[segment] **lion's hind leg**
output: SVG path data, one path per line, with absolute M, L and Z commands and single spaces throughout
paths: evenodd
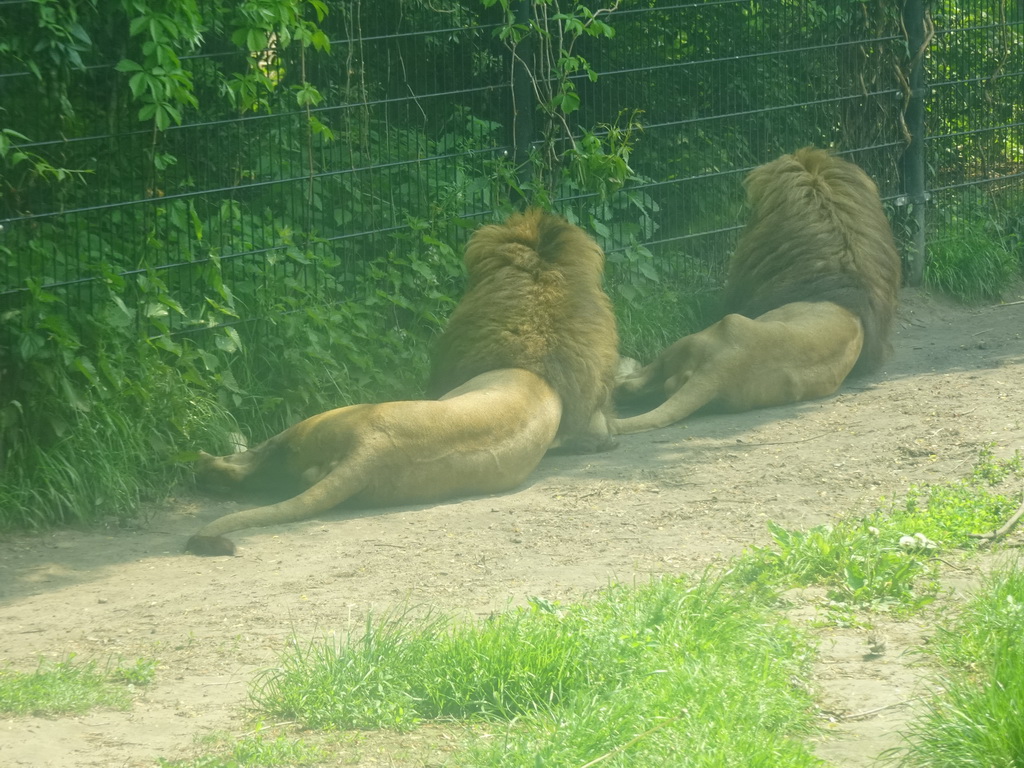
M 652 410 L 639 415 L 613 421 L 612 428 L 616 434 L 631 434 L 669 426 L 687 417 L 713 401 L 717 394 L 713 379 L 706 371 L 700 371 L 682 380 L 681 384 L 663 403 Z
M 719 339 L 724 329 L 723 320 L 707 329 L 680 339 L 662 352 L 656 360 L 637 373 L 620 381 L 616 390 L 616 396 L 635 400 L 657 394 L 665 398 L 660 405 L 642 414 L 613 420 L 612 429 L 617 434 L 631 434 L 668 426 L 685 418 L 715 400 L 719 393 L 719 380 L 723 377 L 722 368 L 730 363 L 729 358 L 718 353 L 724 348 Z
M 239 511 L 221 517 L 207 524 L 189 539 L 186 545 L 186 551 L 202 556 L 226 556 L 235 554 L 235 545 L 223 534 L 246 528 L 275 525 L 304 520 L 331 509 L 359 493 L 365 487 L 368 474 L 368 462 L 349 457 L 343 459 L 320 480 L 303 492 L 282 502 Z

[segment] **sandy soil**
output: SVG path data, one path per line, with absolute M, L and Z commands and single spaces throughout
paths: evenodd
M 854 382 L 827 400 L 745 414 L 701 416 L 665 430 L 622 438 L 618 450 L 593 457 L 547 457 L 526 487 L 513 494 L 435 505 L 347 515 L 235 534 L 238 557 L 205 559 L 182 554 L 183 541 L 201 524 L 239 506 L 185 494 L 154 510 L 149 524 L 137 531 L 59 531 L 40 536 L 5 537 L 0 543 L 0 666 L 23 671 L 73 652 L 86 659 L 159 659 L 157 678 L 127 712 L 105 711 L 65 718 L 18 717 L 0 720 L 1 766 L 152 766 L 156 757 L 176 758 L 193 753 L 195 738 L 216 731 L 240 732 L 250 728 L 246 689 L 256 670 L 273 664 L 289 641 L 356 628 L 368 613 L 411 604 L 482 616 L 534 595 L 561 600 L 578 597 L 613 580 L 647 580 L 652 574 L 694 572 L 769 539 L 765 521 L 803 528 L 874 509 L 880 497 L 901 496 L 909 485 L 960 476 L 970 467 L 981 446 L 995 442 L 999 456 L 1024 446 L 1024 414 L 1020 385 L 1024 377 L 1024 303 L 969 309 L 916 292 L 906 292 L 890 363 L 871 382 Z M 820 755 L 838 766 L 868 766 L 880 749 L 897 743 L 894 732 L 908 715 L 906 705 L 921 674 L 911 653 L 931 631 L 927 619 L 888 626 L 887 654 L 867 660 L 865 630 L 822 630 L 817 683 L 826 731 L 819 744 Z M 367 766 L 439 765 L 440 757 L 429 734 L 361 736 L 346 740 L 344 764 Z M 794 615 L 811 612 L 815 594 L 799 594 Z M 971 574 L 957 574 L 961 587 Z

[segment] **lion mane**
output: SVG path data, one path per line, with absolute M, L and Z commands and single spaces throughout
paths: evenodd
M 652 411 L 614 422 L 614 430 L 621 435 L 669 425 L 706 406 L 734 412 L 826 396 L 835 392 L 851 372 L 875 369 L 888 352 L 901 275 L 900 259 L 874 182 L 855 164 L 810 146 L 754 169 L 745 181 L 751 214 L 728 269 L 724 295 L 725 317 L 708 328 L 680 339 L 639 372 L 623 375 L 617 383 L 616 396 L 624 400 L 660 395 L 666 399 Z
M 480 227 L 468 242 L 464 258 L 468 276 L 468 288 L 435 346 L 427 396 L 434 397 L 483 372 L 498 368 L 519 368 L 531 371 L 549 383 L 561 398 L 563 410 L 557 445 L 565 451 L 583 453 L 605 450 L 613 444 L 609 430 L 615 374 L 618 364 L 618 338 L 611 303 L 601 286 L 605 254 L 591 236 L 562 218 L 535 208 L 510 217 L 505 223 Z

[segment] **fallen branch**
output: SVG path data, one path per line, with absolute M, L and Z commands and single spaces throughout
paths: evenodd
M 835 719 L 840 722 L 844 722 L 866 718 L 874 715 L 889 709 L 897 708 L 905 706 L 921 698 L 919 695 L 905 700 L 857 713 L 842 715 L 837 715 Z
M 997 530 L 989 533 L 977 534 L 967 534 L 971 538 L 982 540 L 981 544 L 991 544 L 1009 534 L 1016 526 L 1024 515 L 1024 501 L 1021 505 L 1007 522 Z

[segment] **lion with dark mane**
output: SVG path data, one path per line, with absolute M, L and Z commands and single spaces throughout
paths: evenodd
M 465 262 L 469 278 L 467 291 L 436 345 L 427 395 L 432 398 L 483 372 L 497 368 L 523 368 L 543 378 L 560 395 L 563 412 L 556 446 L 568 452 L 586 453 L 608 449 L 614 444 L 608 428 L 612 415 L 612 394 L 618 361 L 618 338 L 611 303 L 601 286 L 605 257 L 599 245 L 578 227 L 557 216 L 533 208 L 499 225 L 484 226 L 475 232 L 466 249 Z
M 456 496 L 502 492 L 520 485 L 555 443 L 573 450 L 598 450 L 609 446 L 610 399 L 617 360 L 617 337 L 610 303 L 600 287 L 604 255 L 596 243 L 578 228 L 557 217 L 533 209 L 500 225 L 482 227 L 472 236 L 466 254 L 470 288 L 440 340 L 431 375 L 430 400 L 353 405 L 308 418 L 250 450 L 220 457 L 202 453 L 196 467 L 199 485 L 233 494 L 274 493 L 282 501 L 222 516 L 190 537 L 186 550 L 203 555 L 231 555 L 236 547 L 224 534 L 240 529 L 305 520 L 345 502 L 364 507 L 435 501 Z
M 745 181 L 751 215 L 729 267 L 724 294 L 726 316 L 712 327 L 683 338 L 662 352 L 654 362 L 617 382 L 616 396 L 624 400 L 661 395 L 665 401 L 650 412 L 616 421 L 613 429 L 623 435 L 670 425 L 705 407 L 734 412 L 824 397 L 835 392 L 850 373 L 874 370 L 887 354 L 901 276 L 899 256 L 874 182 L 855 164 L 814 148 L 805 148 L 754 169 Z

